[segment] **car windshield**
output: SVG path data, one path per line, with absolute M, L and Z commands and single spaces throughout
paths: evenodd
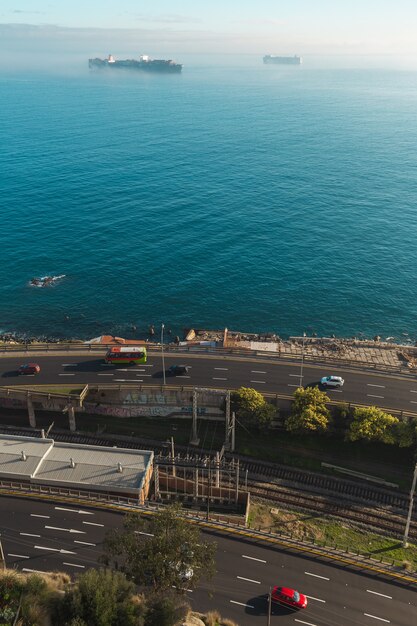
M 299 602 L 300 600 L 300 595 L 298 591 L 294 591 L 293 599 L 295 602 Z

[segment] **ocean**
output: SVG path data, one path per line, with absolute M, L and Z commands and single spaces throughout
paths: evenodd
M 0 330 L 33 336 L 89 339 L 104 333 L 143 337 L 151 323 L 179 335 L 185 327 L 227 328 L 250 332 L 272 331 L 282 336 L 307 334 L 368 337 L 377 336 L 413 341 L 417 340 L 417 70 L 393 66 L 321 62 L 307 59 L 301 67 L 263 66 L 261 57 L 248 57 L 226 63 L 215 57 L 186 64 L 181 75 L 150 75 L 88 71 L 87 58 L 67 71 L 0 71 L 0 215 Z M 43 289 L 29 286 L 31 277 L 66 275 L 54 285 Z

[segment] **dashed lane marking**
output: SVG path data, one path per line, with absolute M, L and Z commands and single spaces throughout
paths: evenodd
M 70 551 L 63 549 L 48 547 L 35 545 L 34 548 L 36 549 L 43 550 L 65 554 L 76 554 L 76 552 Z
M 27 568 L 22 568 L 23 573 L 24 572 L 41 573 L 46 573 L 46 571 L 44 570 L 33 569 Z
M 49 526 L 45 526 L 45 529 L 52 530 L 64 531 L 65 532 L 80 534 L 86 534 L 85 531 L 82 531 L 70 528 L 53 527 Z
M 330 579 L 330 578 L 305 571 L 305 574 L 311 576 L 325 580 L 329 581 Z
M 81 565 L 67 562 L 64 562 L 63 565 L 66 565 L 72 567 L 81 568 L 85 568 L 85 565 Z
M 99 373 L 96 375 L 101 376 L 114 376 L 114 373 Z
M 72 508 L 68 508 L 56 506 L 54 508 L 57 510 L 72 512 L 79 514 L 86 515 L 95 515 L 95 513 L 90 511 L 79 510 Z
M 306 596 L 307 598 L 311 600 L 317 601 L 323 603 L 327 602 L 326 601 L 318 598 L 307 595 Z
M 62 367 L 74 367 L 78 366 L 78 363 L 69 363 L 65 364 L 61 364 Z
M 148 533 L 141 531 L 134 531 L 134 534 L 138 534 L 146 536 L 154 537 L 154 534 L 150 533 Z
M 251 369 L 251 373 L 255 373 L 266 374 L 268 373 L 266 371 L 252 370 Z
M 228 379 L 227 378 L 213 377 L 212 380 L 220 380 L 224 381 Z
M 251 579 L 246 578 L 239 576 L 237 576 L 237 580 L 238 579 L 249 582 L 257 584 L 262 584 L 260 583 L 262 582 Z
M 288 385 L 288 386 L 293 387 L 299 388 L 300 386 L 301 385 L 289 384 Z
M 81 523 L 88 525 L 96 526 L 100 527 L 104 527 L 104 524 L 91 522 L 85 521 L 84 521 Z
M 50 516 L 48 515 L 34 514 L 30 514 L 31 517 L 35 517 L 40 518 L 50 519 Z
M 382 593 L 367 589 L 366 591 L 369 593 L 377 595 L 385 598 L 392 599 L 392 596 L 387 595 Z
M 410 403 L 417 404 L 417 402 L 415 401 L 410 401 Z
M 300 624 L 305 624 L 307 626 L 316 626 L 316 625 L 299 619 L 295 618 L 295 622 L 302 623 Z
M 368 397 L 379 398 L 383 399 L 385 397 L 378 395 L 367 394 Z
M 239 602 L 233 600 L 229 600 L 231 601 L 229 602 L 237 605 L 242 606 L 249 608 L 254 609 L 254 606 L 247 604 Z
M 74 544 L 75 543 L 83 545 L 91 546 L 95 546 L 98 544 L 87 542 L 76 540 L 74 540 Z
M 382 388 L 386 388 L 385 387 L 384 385 L 372 384 L 368 383 L 367 386 Z
M 370 614 L 364 613 L 365 616 L 381 621 L 386 623 L 390 623 L 390 620 L 376 616 Z
M 9 553 L 8 554 L 9 557 L 13 557 L 25 559 L 29 559 L 31 557 L 24 555 Z
M 252 383 L 259 384 L 266 384 L 266 381 L 253 380 L 249 381 Z
M 410 390 L 411 393 L 417 393 L 417 390 Z
M 289 374 L 290 377 L 304 378 L 304 375 L 296 374 Z
M 42 536 L 37 534 L 26 533 L 20 532 L 19 534 L 22 536 L 26 536 L 39 538 Z
M 248 559 L 264 563 L 267 563 L 267 561 L 262 559 L 257 558 L 246 555 L 242 555 L 242 557 Z
M 60 373 L 57 375 L 62 376 L 75 376 L 75 373 Z
M 223 371 L 228 371 L 228 368 L 216 367 L 215 366 L 214 370 Z
M 189 380 L 190 376 L 184 375 L 180 375 L 176 377 L 179 378 L 188 378 Z

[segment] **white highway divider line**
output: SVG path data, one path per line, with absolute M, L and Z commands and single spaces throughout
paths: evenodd
M 154 534 L 148 533 L 141 531 L 134 531 L 134 534 L 138 534 L 147 536 L 154 537 Z
M 75 376 L 75 373 L 59 373 L 59 376 Z
M 84 531 L 74 529 L 57 527 L 45 526 L 45 529 L 56 530 L 72 533 L 81 534 L 86 534 L 86 532 Z
M 74 544 L 75 543 L 88 546 L 95 546 L 98 544 L 87 542 L 76 540 L 74 540 Z
M 96 375 L 101 376 L 114 376 L 114 373 L 99 373 Z
M 35 517 L 40 518 L 50 519 L 50 516 L 48 515 L 34 514 L 30 514 L 31 517 Z
M 85 568 L 85 565 L 81 565 L 67 562 L 63 562 L 63 565 L 66 565 L 72 567 L 81 568 Z
M 228 368 L 216 367 L 215 366 L 214 370 L 228 371 Z
M 325 580 L 329 581 L 330 579 L 330 578 L 316 574 L 309 572 L 305 571 L 305 574 L 311 576 Z
M 239 576 L 237 576 L 237 580 L 238 579 L 249 582 L 257 584 L 262 584 L 260 583 L 262 582 L 251 579 L 246 578 Z
M 88 525 L 96 526 L 100 527 L 104 527 L 104 524 L 91 522 L 85 521 L 84 521 L 81 523 Z
M 26 536 L 40 538 L 41 536 L 42 535 L 28 533 L 20 532 L 19 534 L 22 536 Z
M 54 548 L 42 546 L 35 545 L 34 547 L 35 549 L 44 550 L 55 552 L 63 554 L 76 554 L 76 552 L 70 551 L 63 549 Z
M 64 367 L 74 367 L 78 366 L 78 363 L 69 363 L 67 364 L 61 364 L 63 368 Z
M 266 381 L 254 380 L 249 381 L 252 383 L 259 384 L 266 384 Z
M 290 378 L 291 377 L 303 378 L 304 376 L 303 374 L 302 376 L 299 374 L 289 374 Z
M 410 390 L 411 393 L 417 393 L 417 390 Z
M 242 557 L 248 559 L 264 563 L 267 563 L 267 561 L 262 559 L 257 558 L 246 555 L 242 555 Z
M 43 570 L 34 569 L 26 568 L 22 568 L 23 573 L 24 572 L 41 573 L 47 573 L 47 571 Z
M 386 623 L 390 623 L 390 620 L 385 619 L 380 617 L 365 613 L 364 614 L 365 616 L 381 621 Z
M 266 371 L 252 370 L 251 369 L 251 373 L 267 374 L 267 372 Z
M 55 506 L 54 508 L 57 510 L 72 512 L 79 514 L 86 515 L 95 515 L 95 513 L 93 512 L 82 510 L 80 510 L 69 508 Z
M 242 606 L 249 608 L 254 609 L 254 606 L 247 604 L 239 602 L 232 600 L 229 601 L 229 602 L 237 605 Z
M 306 596 L 308 599 L 323 603 L 326 603 L 326 601 L 312 596 L 306 595 Z
M 214 377 L 213 376 L 212 380 L 219 380 L 226 381 L 227 379 L 228 378 Z
M 379 398 L 383 399 L 385 397 L 383 396 L 377 395 L 367 394 L 368 397 Z
M 382 388 L 386 388 L 384 387 L 386 386 L 377 384 L 372 384 L 368 383 L 367 386 Z
M 417 404 L 417 402 L 415 401 L 410 401 L 410 403 Z
M 392 599 L 392 596 L 387 595 L 382 593 L 367 589 L 366 591 L 369 593 L 377 595 L 385 598 Z
M 294 621 L 305 625 L 308 626 L 316 626 L 315 624 L 308 622 L 295 618 L 295 620 Z
M 299 385 L 293 384 L 289 384 L 286 386 L 295 387 L 297 388 L 301 386 Z
M 8 554 L 7 556 L 12 557 L 20 558 L 24 559 L 28 559 L 31 557 L 29 556 L 17 554 L 9 553 Z
M 183 375 L 180 375 L 176 377 L 179 378 L 188 378 L 189 380 L 190 376 Z

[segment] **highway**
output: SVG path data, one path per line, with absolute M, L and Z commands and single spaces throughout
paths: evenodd
M 308 596 L 309 605 L 304 611 L 294 611 L 274 604 L 271 625 L 338 626 L 381 626 L 388 623 L 397 626 L 411 626 L 416 624 L 417 606 L 417 589 L 383 581 L 369 574 L 354 573 L 336 565 L 322 563 L 312 558 L 278 548 L 267 547 L 250 540 L 243 541 L 208 532 L 208 538 L 217 542 L 217 573 L 212 581 L 202 583 L 198 589 L 186 593 L 195 611 L 218 610 L 241 626 L 256 624 L 266 625 L 267 605 L 266 597 L 270 586 L 281 585 L 295 588 Z M 77 506 L 1 496 L 0 532 L 7 565 L 27 571 L 61 570 L 74 575 L 96 565 L 106 530 L 122 525 L 122 514 Z
M 147 364 L 134 366 L 120 366 L 105 365 L 103 357 L 65 355 L 18 357 L 4 356 L 0 358 L 0 377 L 2 386 L 29 385 L 72 384 L 76 385 L 87 384 L 126 383 L 156 385 L 161 386 L 163 382 L 161 357 L 150 354 Z M 243 360 L 224 356 L 220 357 L 185 353 L 165 356 L 165 365 L 166 369 L 173 364 L 190 365 L 187 375 L 166 377 L 167 384 L 235 389 L 241 386 L 252 387 L 262 392 L 291 395 L 300 383 L 300 363 L 247 358 Z M 351 402 L 367 405 L 373 405 L 417 413 L 417 377 L 406 377 L 308 364 L 303 367 L 303 386 L 317 384 L 321 377 L 329 374 L 342 376 L 345 380 L 343 389 L 328 389 L 327 392 L 332 400 Z M 38 363 L 41 367 L 41 373 L 35 376 L 18 376 L 17 371 L 18 366 L 28 361 Z

